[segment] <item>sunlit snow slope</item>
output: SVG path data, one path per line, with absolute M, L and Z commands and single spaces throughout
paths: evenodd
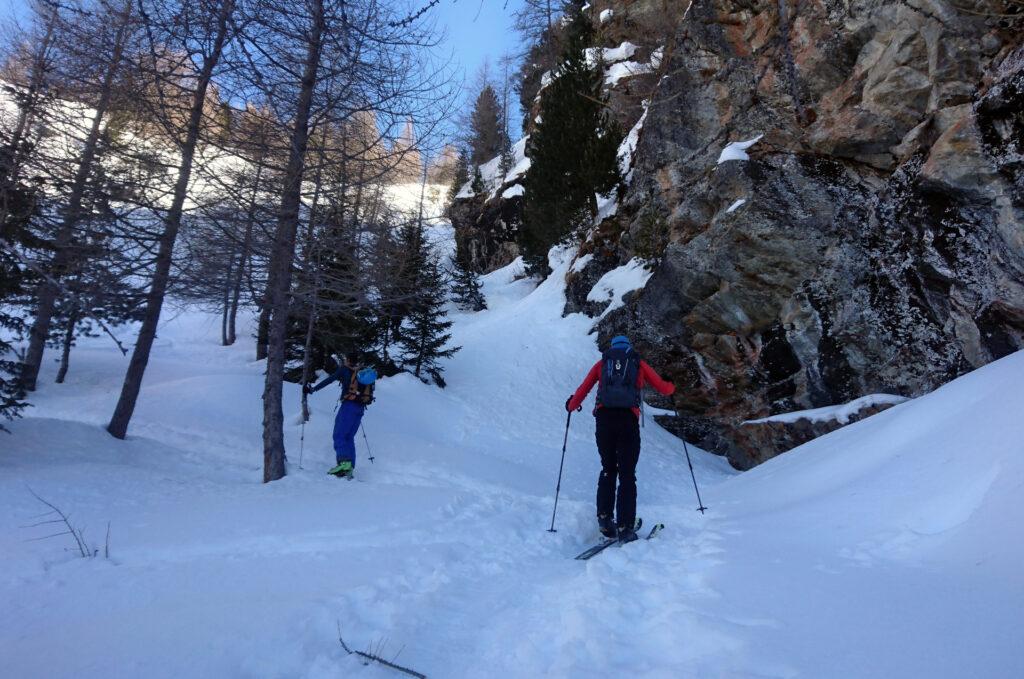
M 489 311 L 456 315 L 455 341 L 464 347 L 447 366 L 448 389 L 442 391 L 404 375 L 382 381 L 364 423 L 374 462 L 360 437 L 356 482 L 327 477 L 335 388 L 317 393 L 301 456 L 297 388 L 287 389 L 289 477 L 261 485 L 261 365 L 252 361 L 251 340 L 230 348 L 218 347 L 219 318 L 194 311 L 167 313 L 128 441 L 114 441 L 102 429 L 115 403 L 126 360 L 100 338 L 75 351 L 67 385 L 52 385 L 52 366 L 35 406 L 0 442 L 0 675 L 18 677 L 381 677 L 397 675 L 344 654 L 337 641 L 338 624 L 351 647 L 374 647 L 431 677 L 1018 677 L 1024 662 L 1018 623 L 1024 607 L 1024 548 L 1019 537 L 1024 499 L 1023 353 L 1010 356 L 926 396 L 840 430 L 738 476 L 718 458 L 691 449 L 708 514 L 699 515 L 680 441 L 647 420 L 639 471 L 639 515 L 669 525 L 656 539 L 609 550 L 586 564 L 571 557 L 596 540 L 593 499 L 598 468 L 589 406 L 572 420 L 556 533 L 547 533 L 566 417 L 562 403 L 598 356 L 585 316 L 560 317 L 567 253 L 559 254 L 555 274 L 540 286 L 516 278 L 516 264 L 486 277 Z M 109 520 L 111 559 L 76 559 L 65 537 L 28 541 L 58 531 L 51 525 L 25 527 L 47 518 L 28 488 L 64 509 L 101 551 Z

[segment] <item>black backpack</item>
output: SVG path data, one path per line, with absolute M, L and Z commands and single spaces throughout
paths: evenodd
M 639 407 L 641 398 L 640 391 L 636 385 L 640 369 L 641 357 L 630 348 L 611 348 L 603 353 L 600 384 L 597 396 L 597 402 L 600 407 L 609 408 L 632 408 Z

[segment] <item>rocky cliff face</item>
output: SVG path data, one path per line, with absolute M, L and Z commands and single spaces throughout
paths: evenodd
M 455 200 L 449 209 L 449 218 L 454 226 L 456 242 L 459 253 L 474 271 L 481 273 L 492 271 L 508 264 L 519 256 L 519 249 L 516 243 L 516 234 L 521 223 L 522 211 L 521 198 L 508 199 L 502 198 L 500 190 L 494 197 L 485 192 L 479 195 Z
M 674 401 L 683 431 L 745 469 L 787 448 L 754 446 L 736 429 L 745 419 L 838 403 L 877 391 L 914 396 L 1024 346 L 1024 63 L 1018 31 L 1001 25 L 991 2 L 966 7 L 938 0 L 779 3 L 715 0 L 694 3 L 682 20 L 636 154 L 634 176 L 618 218 L 620 260 L 653 249 L 654 275 L 632 303 L 603 321 L 604 334 L 626 330 L 683 387 Z M 762 136 L 748 151 L 749 160 L 717 161 L 727 143 Z
M 597 226 L 582 251 L 596 255 L 570 280 L 568 311 L 596 312 L 585 297 L 600 274 L 637 256 L 650 262 L 654 273 L 643 289 L 599 324 L 601 338 L 624 331 L 680 387 L 671 405 L 680 415 L 671 425 L 691 440 L 729 456 L 735 466 L 746 469 L 798 443 L 782 435 L 752 437 L 740 429 L 744 420 L 845 402 L 873 392 L 914 396 L 1024 346 L 1024 24 L 999 0 L 808 0 L 697 0 L 685 11 L 679 6 L 633 160 L 632 178 L 616 214 Z M 719 160 L 729 142 L 754 140 L 746 160 Z M 600 3 L 624 11 L 640 2 Z

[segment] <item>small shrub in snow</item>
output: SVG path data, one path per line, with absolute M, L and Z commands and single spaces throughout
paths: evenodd
M 99 548 L 94 547 L 87 542 L 83 529 L 74 525 L 70 521 L 70 516 L 58 507 L 41 497 L 30 488 L 29 492 L 40 502 L 48 507 L 50 511 L 47 512 L 40 517 L 54 516 L 58 518 L 47 519 L 25 527 L 34 528 L 49 525 L 57 525 L 65 530 L 49 535 L 33 538 L 35 540 L 43 540 L 66 535 L 70 535 L 75 544 L 74 550 L 83 558 L 93 558 L 99 556 Z M 110 551 L 110 524 L 108 521 L 103 551 L 104 559 L 109 559 Z

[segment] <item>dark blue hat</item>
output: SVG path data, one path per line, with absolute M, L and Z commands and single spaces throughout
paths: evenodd
M 624 335 L 620 335 L 615 337 L 611 340 L 611 347 L 616 348 L 630 348 L 631 346 L 630 340 Z

